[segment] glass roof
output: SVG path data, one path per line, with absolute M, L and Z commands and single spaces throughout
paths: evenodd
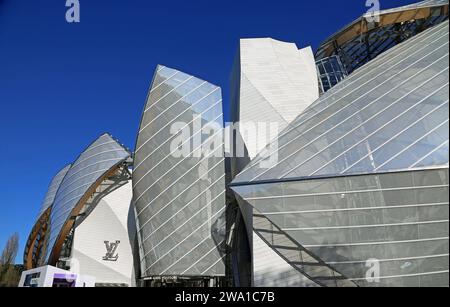
M 143 114 L 136 145 L 133 174 L 133 202 L 135 206 L 140 240 L 142 276 L 223 276 L 225 271 L 223 248 L 225 240 L 224 234 L 226 205 L 225 192 L 225 166 L 223 154 L 223 118 L 221 89 L 213 84 L 171 68 L 159 65 L 156 71 Z M 184 146 L 188 150 L 180 155 L 179 149 Z M 208 129 L 214 126 L 218 129 Z
M 450 4 L 448 0 L 425 0 L 427 1 L 422 1 L 415 3 L 399 7 L 388 9 L 382 10 L 377 14 L 383 15 L 411 10 L 417 9 L 437 7 L 446 5 Z M 326 41 L 322 43 L 322 46 L 328 43 L 334 39 L 353 26 L 361 23 L 361 20 L 368 16 L 372 15 L 369 13 L 365 14 L 359 18 L 343 28 L 331 36 Z
M 382 10 L 382 14 L 393 12 L 401 11 L 411 9 L 421 8 L 428 7 L 441 6 L 446 4 L 450 4 L 448 0 L 424 0 L 426 1 L 422 1 L 408 5 L 402 6 L 397 8 Z
M 278 162 L 269 169 L 260 168 L 261 155 L 254 159 L 250 164 L 236 179 L 234 183 L 243 182 L 317 176 L 336 176 L 349 174 L 372 173 L 436 166 L 448 165 L 449 113 L 449 38 L 448 21 L 426 31 L 395 47 L 356 71 L 351 76 L 331 90 L 314 103 L 282 132 L 278 138 Z
M 71 166 L 72 165 L 68 165 L 58 172 L 54 178 L 52 180 L 50 184 L 46 195 L 42 204 L 40 214 L 39 212 L 39 217 L 49 208 L 52 206 L 57 192 L 64 178 L 69 170 Z
M 50 219 L 50 236 L 47 251 L 46 260 L 48 261 L 55 244 L 64 226 L 70 217 L 73 210 L 93 185 L 103 176 L 116 165 L 129 158 L 130 154 L 128 151 L 108 134 L 105 134 L 100 137 L 85 150 L 74 163 L 68 171 L 61 184 L 56 194 L 54 201 Z

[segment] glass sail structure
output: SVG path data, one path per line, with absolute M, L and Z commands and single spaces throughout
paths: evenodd
M 322 43 L 316 53 L 316 58 L 319 62 L 323 61 L 327 61 L 331 58 L 338 57 L 343 67 L 338 71 L 344 71 L 350 74 L 359 68 L 365 65 L 393 47 L 436 25 L 448 19 L 449 13 L 449 6 L 448 0 L 429 0 L 391 9 L 385 9 L 378 11 L 369 12 L 342 29 Z M 324 84 L 323 90 L 326 92 L 331 87 L 342 80 L 332 77 L 331 80 L 322 77 L 321 79 Z M 371 10 L 377 9 L 374 6 Z
M 318 71 L 311 47 L 299 49 L 295 43 L 285 42 L 269 38 L 253 38 L 249 39 L 241 39 L 231 78 L 231 117 L 239 131 L 236 135 L 243 141 L 236 140 L 237 144 L 241 143 L 247 153 L 235 153 L 239 158 L 231 159 L 231 170 L 230 175 L 234 178 L 248 163 L 252 159 L 292 121 L 312 103 L 319 98 L 319 92 Z M 288 265 L 261 240 L 254 234 L 249 234 L 248 240 L 251 257 L 251 264 L 242 266 L 251 267 L 253 285 L 258 286 L 298 286 L 309 285 L 309 281 Z M 252 229 L 251 225 L 252 215 L 250 209 L 242 206 L 241 210 L 246 229 Z M 330 82 L 332 72 L 328 70 L 328 74 Z M 245 254 L 242 247 L 241 254 Z
M 279 245 L 266 239 L 273 249 L 279 252 L 293 250 L 292 242 L 298 245 L 294 250 L 298 253 L 306 251 L 315 259 L 319 259 L 335 272 L 333 276 L 360 286 L 378 287 L 393 286 L 448 286 L 449 260 L 449 145 L 449 27 L 446 21 L 397 46 L 360 68 L 314 103 L 282 132 L 277 140 L 279 161 L 267 169 L 260 166 L 266 154 L 258 157 L 230 184 L 240 202 L 251 206 L 255 211 L 255 231 L 263 238 L 285 237 Z M 315 281 L 327 281 L 326 286 L 336 286 L 336 281 L 327 276 L 308 275 L 307 263 L 299 268 Z M 285 260 L 294 266 L 299 263 L 284 255 Z
M 59 254 L 66 238 L 73 225 L 74 219 L 77 215 L 77 211 L 81 210 L 85 203 L 95 191 L 98 186 L 108 175 L 116 170 L 116 167 L 123 163 L 130 157 L 130 153 L 107 133 L 101 136 L 84 151 L 72 165 L 61 183 L 54 199 L 50 217 L 49 238 L 47 243 L 45 260 L 49 264 L 55 264 L 59 259 Z
M 448 165 L 449 57 L 448 22 L 447 21 L 398 46 L 354 73 L 318 100 L 294 121 L 279 135 L 277 150 L 279 157 L 278 163 L 267 169 L 259 167 L 262 157 L 257 157 L 236 179 L 240 182 L 318 176 L 328 176 L 373 173 L 440 165 Z
M 41 215 L 48 209 L 52 206 L 58 190 L 64 178 L 71 167 L 71 165 L 69 165 L 65 167 L 59 172 L 58 172 L 51 182 L 47 193 L 42 204 L 40 214 L 38 215 Z
M 225 276 L 225 233 L 226 229 L 225 210 L 225 165 L 224 161 L 222 99 L 220 88 L 200 79 L 167 67 L 159 66 L 156 70 L 143 115 L 136 147 L 133 177 L 133 201 L 136 207 L 143 279 L 170 277 L 182 278 L 207 277 Z
M 63 180 L 71 166 L 70 164 L 58 172 L 52 180 L 50 184 L 41 207 L 41 209 L 36 222 L 31 232 L 26 245 L 24 256 L 24 266 L 28 269 L 35 268 L 42 264 L 40 262 L 44 251 L 45 241 L 47 238 L 47 234 L 50 212 L 57 192 Z
M 287 254 L 284 258 L 292 265 L 304 272 L 321 286 L 348 286 L 351 282 L 363 287 L 417 287 L 448 286 L 449 276 L 449 177 L 448 168 L 381 174 L 370 174 L 363 176 L 348 176 L 337 178 L 316 179 L 278 183 L 244 184 L 231 187 L 243 200 L 255 209 L 254 228 L 276 251 Z M 320 260 L 322 264 L 309 260 L 311 258 Z M 306 253 L 310 258 L 302 256 Z

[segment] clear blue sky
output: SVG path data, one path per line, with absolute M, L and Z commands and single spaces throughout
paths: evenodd
M 239 38 L 256 37 L 270 37 L 281 40 L 296 42 L 299 48 L 311 45 L 315 48 L 326 38 L 365 12 L 365 0 L 226 0 L 174 0 L 164 1 L 142 0 L 81 0 L 81 24 L 68 24 L 65 20 L 65 0 L 0 0 L 0 162 L 1 169 L 0 182 L 0 250 L 11 233 L 19 232 L 21 241 L 17 262 L 22 263 L 23 247 L 36 216 L 50 180 L 57 171 L 73 159 L 102 132 L 109 132 L 133 149 L 142 109 L 154 68 L 158 63 L 182 70 L 222 86 L 226 104 L 229 96 L 229 77 Z M 381 0 L 382 9 L 416 2 L 414 0 Z

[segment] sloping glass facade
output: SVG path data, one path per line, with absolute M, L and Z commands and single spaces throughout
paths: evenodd
M 307 279 L 300 284 L 304 287 L 310 287 L 313 285 L 325 287 L 355 287 L 356 285 L 349 278 L 330 266 L 321 259 L 300 244 L 287 232 L 282 229 L 276 224 L 271 221 L 265 214 L 261 214 L 256 209 L 253 218 L 253 225 L 255 233 L 276 253 L 299 273 L 295 277 L 296 280 Z M 257 204 L 249 201 L 251 205 L 257 208 Z M 284 279 L 282 273 L 280 277 Z M 276 282 L 275 286 L 279 286 Z
M 300 114 L 319 97 L 318 71 L 311 47 L 307 47 L 299 50 L 296 44 L 284 42 L 268 38 L 254 38 L 250 39 L 241 39 L 231 78 L 231 96 L 232 120 L 239 128 L 237 135 L 245 146 L 246 154 L 242 154 L 243 157 L 232 159 L 231 178 L 238 174 L 269 142 L 277 137 L 278 133 Z M 256 234 L 249 233 L 248 241 L 252 251 L 253 285 L 266 286 L 273 285 L 275 280 L 277 285 L 304 285 L 306 278 L 290 266 L 267 246 Z M 252 210 L 244 206 L 240 208 L 247 228 L 251 230 Z
M 160 65 L 155 74 L 142 119 L 136 147 L 133 177 L 133 199 L 136 209 L 141 258 L 142 278 L 169 276 L 180 277 L 225 276 L 225 254 L 224 250 L 226 225 L 225 212 L 225 165 L 224 161 L 222 99 L 220 88 L 197 78 Z M 185 149 L 183 153 L 179 153 L 180 147 Z
M 71 165 L 68 165 L 60 171 L 56 175 L 51 182 L 47 193 L 42 204 L 40 214 L 38 215 L 42 215 L 46 210 L 52 206 L 58 190 L 64 178 L 71 167 Z
M 391 48 L 411 38 L 425 30 L 434 26 L 448 19 L 449 13 L 448 0 L 432 0 L 430 1 L 423 1 L 413 4 L 396 8 L 366 14 L 329 38 L 321 45 L 316 53 L 316 59 L 321 60 L 334 56 L 338 56 L 344 65 L 346 71 L 350 73 L 363 66 Z
M 357 285 L 381 287 L 388 286 L 448 286 L 449 258 L 449 175 L 448 168 L 359 176 L 347 176 L 336 178 L 234 186 L 234 190 L 260 214 L 255 216 L 255 229 L 260 229 L 258 219 L 267 220 L 277 226 L 264 232 L 269 239 L 279 238 L 275 248 L 291 251 L 292 257 L 297 257 L 306 251 L 309 255 L 313 255 Z M 296 253 L 292 251 L 292 245 L 286 244 L 282 234 L 300 245 Z M 298 269 L 308 269 L 309 274 L 322 271 L 318 265 L 311 268 L 306 264 Z M 320 276 L 321 284 L 326 280 L 328 286 L 334 286 L 335 281 Z M 370 279 L 372 265 L 376 269 L 373 276 L 374 280 Z M 298 258 L 293 265 L 300 265 Z
M 118 223 L 122 237 L 116 244 L 132 241 L 136 232 L 140 256 L 133 265 L 131 259 L 136 250 L 128 249 L 126 269 L 140 266 L 139 284 L 151 286 L 196 286 L 226 285 L 267 287 L 278 286 L 326 287 L 449 286 L 449 47 L 448 0 L 431 0 L 361 17 L 321 45 L 315 60 L 311 48 L 299 49 L 294 44 L 267 39 L 242 39 L 232 77 L 231 120 L 245 131 L 245 123 L 277 123 L 282 130 L 252 136 L 236 133 L 246 144 L 244 157 L 225 160 L 222 97 L 221 89 L 213 84 L 169 67 L 157 66 L 142 115 L 134 156 L 108 134 L 104 134 L 88 147 L 73 164 L 64 168 L 53 178 L 25 248 L 24 263 L 28 269 L 41 265 L 69 266 L 70 257 L 82 257 L 94 270 L 104 251 L 101 242 L 95 249 L 86 241 L 97 241 L 88 234 L 98 231 L 95 215 L 101 200 L 117 191 L 110 204 L 123 205 Z M 279 159 L 268 167 L 267 159 L 271 152 Z M 131 197 L 131 176 L 134 212 L 128 211 Z M 111 220 L 116 211 L 104 208 Z
M 49 239 L 47 243 L 46 254 L 45 260 L 49 264 L 54 264 L 58 259 L 57 250 L 60 246 L 56 246 L 59 240 L 65 240 L 63 231 L 67 224 L 71 218 L 73 210 L 87 201 L 91 194 L 95 192 L 96 185 L 100 184 L 103 178 L 117 166 L 124 162 L 130 157 L 130 153 L 107 133 L 100 137 L 85 150 L 72 165 L 63 180 L 57 192 L 54 200 L 50 218 L 50 222 Z
M 36 268 L 37 266 L 41 265 L 42 257 L 44 253 L 44 247 L 48 238 L 48 228 L 50 212 L 52 206 L 57 192 L 61 184 L 61 183 L 71 166 L 70 164 L 57 173 L 51 182 L 43 202 L 36 222 L 28 238 L 24 254 L 24 266 L 28 269 Z
M 448 21 L 447 21 L 397 46 L 355 72 L 316 102 L 294 121 L 278 138 L 280 162 L 267 170 L 260 167 L 261 157 L 256 158 L 232 183 L 232 189 L 237 193 L 239 202 L 250 205 L 255 211 L 254 219 L 269 220 L 274 227 L 265 232 L 270 237 L 282 235 L 291 239 L 299 245 L 297 252 L 304 250 L 324 262 L 347 281 L 363 286 L 448 286 L 449 258 L 449 197 L 448 144 L 449 80 Z
M 362 68 L 323 96 L 294 121 L 278 138 L 279 163 L 268 169 L 259 168 L 261 158 L 256 158 L 237 178 L 238 182 L 317 176 L 325 176 L 382 172 L 448 164 L 449 60 L 448 21 L 429 30 L 398 46 Z

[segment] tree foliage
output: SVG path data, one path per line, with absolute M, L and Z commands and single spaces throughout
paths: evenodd
M 20 267 L 15 265 L 15 259 L 17 255 L 19 246 L 19 235 L 16 233 L 8 239 L 8 240 L 0 256 L 0 286 L 7 287 L 16 287 L 20 280 L 20 276 L 21 272 Z

